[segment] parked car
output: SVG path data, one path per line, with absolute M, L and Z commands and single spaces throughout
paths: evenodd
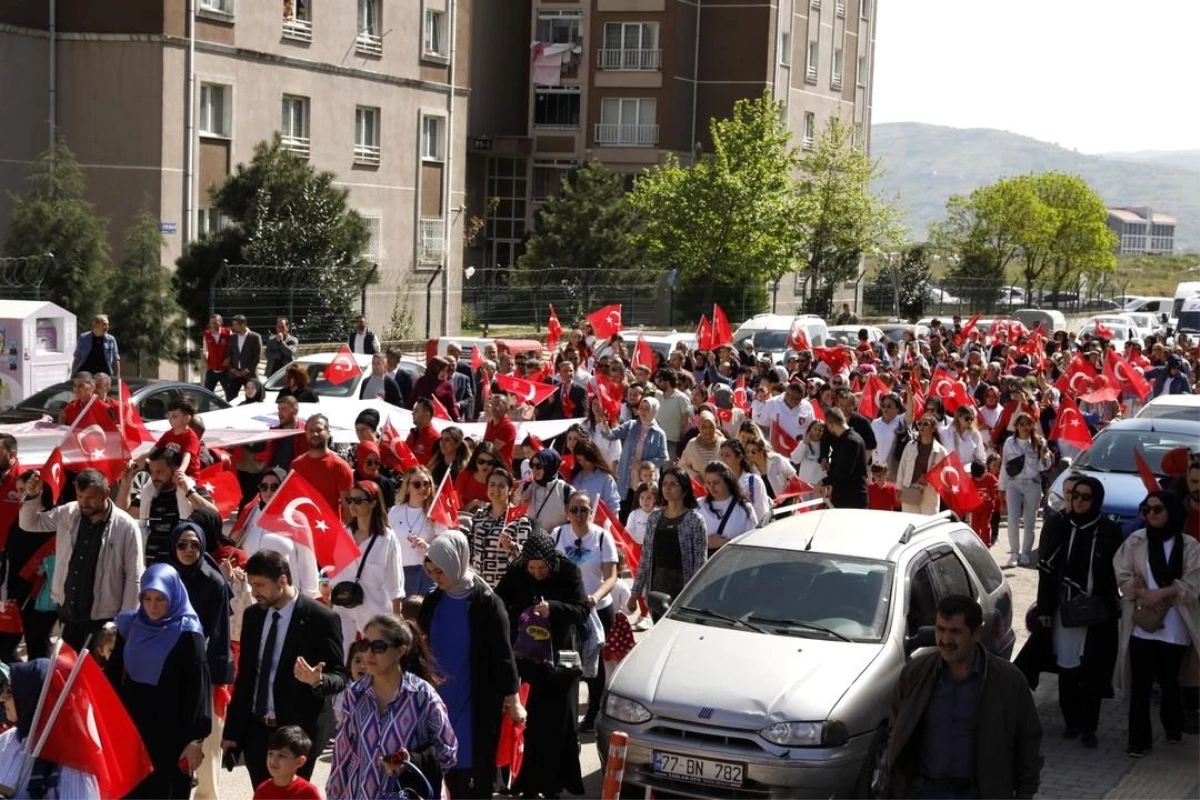
M 1133 312 L 1125 311 L 1121 313 L 1133 320 L 1140 332 L 1145 336 L 1152 335 L 1156 333 L 1165 331 L 1165 324 L 1161 318 L 1166 316 L 1149 312 Z
M 682 341 L 690 350 L 695 348 L 695 332 L 681 333 L 674 331 L 666 334 L 650 333 L 640 333 L 633 331 L 624 331 L 621 336 L 625 341 L 627 350 L 631 352 L 639 337 L 644 338 L 654 352 L 662 356 L 665 361 L 677 344 Z M 735 339 L 735 347 L 740 347 L 740 342 Z
M 355 359 L 361 371 L 360 375 L 338 384 L 331 383 L 324 375 L 326 369 L 337 354 L 335 351 L 302 356 L 294 362 L 304 366 L 310 377 L 309 388 L 322 400 L 340 401 L 345 400 L 358 401 L 361 383 L 370 374 L 372 356 L 363 354 L 355 354 Z M 265 403 L 272 404 L 281 389 L 285 386 L 286 367 L 277 371 L 264 382 L 263 393 Z M 413 376 L 414 380 L 424 374 L 424 365 L 408 359 L 401 359 L 399 367 Z
M 1192 394 L 1163 394 L 1141 407 L 1136 414 L 1134 418 L 1143 419 L 1161 419 L 1200 420 L 1200 395 Z
M 1019 321 L 1029 330 L 1034 330 L 1040 324 L 1046 332 L 1050 333 L 1055 331 L 1067 329 L 1066 316 L 1060 311 L 1054 309 L 1038 308 L 1036 309 L 1021 309 L 1014 312 L 1011 316 Z
M 903 341 L 904 332 L 910 332 L 918 339 L 927 339 L 929 334 L 929 329 L 927 325 L 902 323 L 894 322 L 890 322 L 877 326 L 887 339 L 898 343 Z
M 854 325 L 829 326 L 826 343 L 835 342 L 855 346 L 859 343 L 858 333 L 864 329 L 868 331 L 868 342 L 876 344 L 885 338 L 883 331 L 877 327 L 869 325 Z
M 180 397 L 187 397 L 195 404 L 198 413 L 230 407 L 226 401 L 199 385 L 177 381 L 161 381 L 135 377 L 124 380 L 144 422 L 166 419 L 169 402 Z M 26 398 L 12 408 L 0 413 L 0 425 L 34 421 L 47 418 L 57 423 L 61 411 L 73 398 L 72 381 L 65 381 L 53 385 Z M 119 397 L 115 383 L 109 397 L 115 399 Z
M 1143 312 L 1169 315 L 1174 299 L 1170 297 L 1131 297 L 1122 307 L 1125 312 Z M 1120 298 L 1114 298 L 1114 301 L 1120 302 Z
M 615 729 L 628 733 L 624 781 L 639 796 L 642 790 L 691 797 L 784 797 L 883 796 L 889 702 L 900 671 L 911 657 L 932 647 L 936 603 L 950 593 L 977 597 L 985 611 L 984 645 L 1007 659 L 1014 645 L 1011 590 L 988 550 L 970 528 L 948 513 L 932 517 L 886 512 L 842 509 L 809 512 L 778 520 L 732 541 L 709 560 L 615 673 L 597 722 L 601 748 Z
M 777 362 L 781 361 L 787 349 L 787 341 L 794 321 L 798 321 L 811 346 L 820 346 L 828 337 L 828 327 L 825 321 L 816 315 L 806 315 L 794 316 L 775 314 L 759 314 L 744 322 L 733 334 L 734 345 L 739 347 L 746 338 L 752 339 L 757 353 L 771 356 Z

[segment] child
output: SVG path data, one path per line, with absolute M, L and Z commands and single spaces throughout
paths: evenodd
M 650 462 L 643 462 L 639 465 L 638 476 L 638 484 L 649 483 L 655 486 L 659 484 L 660 475 L 657 466 Z
M 1004 492 L 998 489 L 1002 456 L 996 452 L 988 455 L 986 462 L 986 471 L 996 478 L 997 491 L 990 521 L 990 529 L 993 533 L 993 538 L 998 537 L 999 531 L 1001 512 L 1005 505 Z
M 357 681 L 367 675 L 366 655 L 369 649 L 369 642 L 361 639 L 353 642 L 348 651 L 347 658 L 349 678 L 347 685 Z M 333 698 L 333 709 L 335 717 L 335 724 L 340 727 L 346 711 L 344 706 L 346 695 L 344 691 Z
M 318 580 L 320 593 L 317 599 L 320 603 L 327 607 L 332 607 L 331 599 L 332 589 L 329 571 L 330 568 L 326 567 L 321 570 Z
M 307 734 L 299 726 L 289 725 L 278 728 L 269 735 L 267 742 L 267 769 L 272 777 L 257 786 L 253 795 L 254 800 L 323 800 L 322 794 L 314 784 L 296 774 L 307 762 L 312 743 Z
M 170 402 L 168 406 L 168 420 L 171 427 L 156 443 L 155 449 L 164 449 L 169 452 L 173 451 L 181 455 L 180 471 L 195 479 L 201 468 L 199 451 L 200 447 L 200 439 L 190 426 L 192 419 L 196 412 L 193 402 L 184 396 Z
M 868 486 L 868 508 L 873 510 L 896 511 L 900 509 L 900 503 L 895 485 L 887 480 L 887 464 L 871 464 L 870 472 L 871 480 Z
M 640 484 L 635 491 L 639 507 L 631 512 L 626 523 L 626 528 L 632 538 L 639 546 L 643 544 L 645 538 L 647 521 L 651 513 L 659 506 L 659 494 L 656 484 L 647 481 Z
M 971 465 L 971 473 L 976 489 L 984 501 L 971 514 L 971 524 L 973 529 L 987 547 L 991 547 L 994 541 L 995 532 L 992 526 L 993 514 L 999 507 L 998 477 L 989 470 L 982 461 L 974 461 Z
M 102 668 L 106 666 L 114 651 L 118 632 L 115 623 L 109 622 L 104 624 L 100 631 L 96 634 L 91 643 L 89 649 L 97 664 Z
M 402 600 L 401 617 L 414 625 L 417 625 L 424 598 L 423 595 L 409 595 Z

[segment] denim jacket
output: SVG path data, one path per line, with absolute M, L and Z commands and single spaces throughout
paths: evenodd
M 624 498 L 629 490 L 631 483 L 636 477 L 633 473 L 634 466 L 632 462 L 641 420 L 630 420 L 611 430 L 600 430 L 601 435 L 610 440 L 619 440 L 623 442 L 622 452 L 617 471 L 617 489 L 620 497 Z M 645 435 L 642 448 L 641 460 L 652 462 L 661 471 L 669 460 L 665 431 L 654 422 Z
M 91 351 L 94 339 L 93 331 L 88 331 L 78 338 L 77 346 L 74 353 L 72 366 L 70 371 L 73 376 L 80 368 L 86 360 Z M 105 357 L 110 373 L 115 375 L 116 363 L 119 359 L 119 352 L 116 338 L 111 333 L 104 334 L 103 346 Z

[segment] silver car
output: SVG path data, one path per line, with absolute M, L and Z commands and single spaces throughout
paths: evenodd
M 615 673 L 597 723 L 599 743 L 618 730 L 629 734 L 624 783 L 652 789 L 656 794 L 721 798 L 883 796 L 889 705 L 895 681 L 908 658 L 932 644 L 936 604 L 948 594 L 966 594 L 979 600 L 985 612 L 984 644 L 1008 658 L 1014 645 L 1011 592 L 988 550 L 969 527 L 948 513 L 936 517 L 845 509 L 796 514 L 744 535 L 720 550 L 684 588 L 669 610 Z

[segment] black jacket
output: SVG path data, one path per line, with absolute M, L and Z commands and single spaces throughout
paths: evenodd
M 304 595 L 299 595 L 283 642 L 273 687 L 277 725 L 299 725 L 315 742 L 319 717 L 325 708 L 328 698 L 342 691 L 346 684 L 347 676 L 344 660 L 340 618 L 331 610 Z M 252 716 L 255 690 L 258 678 L 259 658 L 267 610 L 255 604 L 244 612 L 238 670 L 225 724 L 224 739 L 239 742 Z M 311 665 L 325 662 L 322 681 L 317 687 L 310 687 L 294 678 L 293 665 L 301 655 Z
M 862 439 L 854 430 L 847 428 L 841 437 L 836 437 L 832 445 L 828 473 L 822 483 L 832 488 L 831 502 L 835 508 L 867 508 L 868 503 L 865 447 Z
M 404 403 L 404 397 L 396 380 L 389 374 L 385 372 L 384 379 L 384 401 L 398 407 L 403 407 Z M 368 382 L 371 378 L 371 375 L 365 375 L 362 380 L 360 387 L 359 399 L 377 399 L 365 397 Z
M 562 388 L 560 383 L 558 390 L 537 408 L 537 420 L 558 420 L 572 418 L 581 418 L 587 415 L 587 390 L 573 381 L 571 385 L 566 389 L 573 407 L 570 415 L 566 413 L 563 406 Z
M 413 375 L 402 368 L 398 368 L 392 375 L 395 382 L 400 392 L 401 402 L 397 404 L 406 409 L 411 410 L 411 405 L 408 400 L 412 393 L 414 385 L 414 380 Z
M 508 614 L 502 601 L 483 580 L 476 576 L 468 604 L 468 617 L 470 644 L 473 754 L 496 753 L 505 699 L 518 691 L 520 683 L 511 644 Z M 419 612 L 418 622 L 436 654 L 437 644 L 432 638 L 433 615 L 445 592 L 436 589 L 427 595 Z
M 375 333 L 369 329 L 364 332 L 364 354 L 373 355 L 382 352 L 378 339 Z M 352 330 L 349 335 L 348 340 L 348 347 L 354 352 L 355 340 L 358 330 Z
M 575 650 L 582 644 L 585 626 L 589 611 L 579 568 L 563 556 L 557 569 L 543 581 L 535 581 L 528 573 L 523 561 L 518 561 L 509 566 L 496 588 L 496 593 L 503 601 L 508 613 L 513 639 L 519 631 L 521 614 L 542 599 L 548 602 L 550 613 L 551 638 L 554 650 Z

